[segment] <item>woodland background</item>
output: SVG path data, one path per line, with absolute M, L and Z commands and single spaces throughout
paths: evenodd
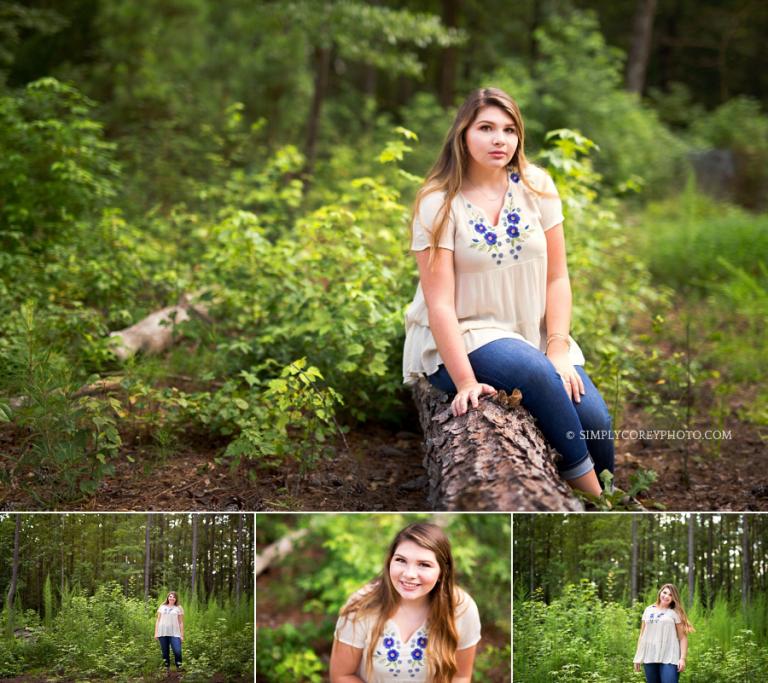
M 176 591 L 184 611 L 185 637 L 183 644 L 184 678 L 193 681 L 253 681 L 253 614 L 253 515 L 69 514 L 45 515 L 0 514 L 0 679 L 19 681 L 78 680 L 145 681 L 166 679 L 159 646 L 153 636 L 157 607 L 164 601 L 168 591 Z
M 643 609 L 654 602 L 663 583 L 675 583 L 695 631 L 690 636 L 685 680 L 691 683 L 711 683 L 763 680 L 768 672 L 768 520 L 764 514 L 660 514 L 538 515 L 516 514 L 513 519 L 514 599 L 514 680 L 528 683 L 553 681 L 619 683 L 642 679 L 632 668 Z
M 405 525 L 419 521 L 427 521 L 443 526 L 450 540 L 457 573 L 457 583 L 473 597 L 478 606 L 482 627 L 482 639 L 478 647 L 473 679 L 479 683 L 507 683 L 510 679 L 510 531 L 510 516 L 506 514 L 443 514 L 436 515 L 412 514 L 257 515 L 257 621 L 256 670 L 259 683 L 281 683 L 287 680 L 317 683 L 327 680 L 329 659 L 339 610 L 353 593 L 381 572 L 391 540 Z M 283 552 L 273 556 L 274 544 L 283 541 Z
M 410 201 L 436 155 L 456 106 L 472 87 L 502 86 L 519 101 L 527 123 L 527 152 L 553 175 L 564 200 L 574 301 L 573 330 L 613 414 L 615 428 L 720 430 L 709 438 L 649 439 L 628 436 L 618 442 L 617 484 L 669 509 L 767 509 L 766 469 L 752 466 L 765 458 L 766 386 L 768 119 L 765 113 L 767 7 L 756 0 L 652 2 L 449 0 L 296 2 L 183 0 L 34 0 L 0 3 L 0 499 L 7 508 L 169 509 L 425 509 L 424 482 L 415 412 L 400 377 L 404 311 L 416 288 L 416 268 L 407 252 Z M 176 303 L 191 317 L 175 328 L 175 345 L 119 361 L 108 335 Z

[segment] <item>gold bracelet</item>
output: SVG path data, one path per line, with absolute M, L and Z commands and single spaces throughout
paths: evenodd
M 569 351 L 571 347 L 571 342 L 569 337 L 560 333 L 553 333 L 548 336 L 545 348 L 545 354 L 551 342 L 556 339 L 561 339 L 566 342 Z

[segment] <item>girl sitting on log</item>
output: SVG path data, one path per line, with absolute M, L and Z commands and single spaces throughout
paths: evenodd
M 480 638 L 480 621 L 476 604 L 468 594 L 455 585 L 454 566 L 450 544 L 442 529 L 435 524 L 411 524 L 399 532 L 391 544 L 381 574 L 354 594 L 342 609 L 337 623 L 330 664 L 330 683 L 378 683 L 403 680 L 436 683 L 468 683 L 471 679 L 476 646 Z
M 465 414 L 470 404 L 477 408 L 480 395 L 520 388 L 523 406 L 533 415 L 547 440 L 562 457 L 558 463 L 560 475 L 573 487 L 599 496 L 602 490 L 595 472 L 613 471 L 614 455 L 610 416 L 601 395 L 584 370 L 584 355 L 569 333 L 571 314 L 571 291 L 566 262 L 562 207 L 555 185 L 547 173 L 526 160 L 524 152 L 524 127 L 519 107 L 502 89 L 485 88 L 474 91 L 459 109 L 436 163 L 415 198 L 411 247 L 418 264 L 420 280 L 414 300 L 407 311 L 404 356 L 404 382 L 413 383 L 423 374 L 438 389 L 455 395 L 451 406 L 454 416 Z

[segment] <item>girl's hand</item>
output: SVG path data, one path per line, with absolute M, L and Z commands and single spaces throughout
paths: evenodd
M 686 662 L 684 658 L 681 658 L 677 664 L 677 668 L 678 672 L 682 673 L 685 670 Z
M 640 672 L 641 670 L 641 666 L 643 666 L 639 663 L 635 662 L 634 665 L 634 671 L 636 672 Z
M 563 380 L 563 384 L 567 395 L 576 403 L 580 403 L 581 399 L 581 395 L 585 394 L 584 384 L 580 376 L 574 367 L 569 361 L 567 353 L 553 353 L 553 355 L 548 355 L 548 357 Z
M 476 409 L 478 406 L 480 396 L 485 394 L 492 395 L 496 393 L 496 390 L 488 384 L 474 382 L 458 388 L 458 391 L 451 405 L 452 414 L 455 417 L 462 415 L 467 412 L 469 403 Z

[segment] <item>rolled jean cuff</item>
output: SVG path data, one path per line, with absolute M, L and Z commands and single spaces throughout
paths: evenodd
M 560 477 L 566 480 L 572 480 L 587 474 L 592 470 L 594 470 L 594 464 L 591 457 L 587 451 L 582 459 L 575 464 L 568 467 L 568 469 L 559 469 Z

